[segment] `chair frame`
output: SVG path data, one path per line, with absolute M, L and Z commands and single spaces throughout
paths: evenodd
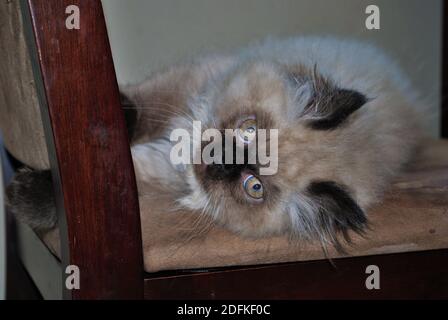
M 125 121 L 121 108 L 118 85 L 116 79 L 104 17 L 100 1 L 66 1 L 31 0 L 23 3 L 24 20 L 35 77 L 51 166 L 60 224 L 62 265 L 63 271 L 67 265 L 76 265 L 81 272 L 82 282 L 81 290 L 64 291 L 64 297 L 76 299 L 109 298 L 143 298 L 143 271 L 142 248 L 137 191 Z M 65 25 L 67 6 L 76 4 L 82 13 L 80 30 L 68 30 Z
M 327 261 L 315 261 L 254 266 L 218 268 L 198 272 L 190 270 L 170 271 L 148 274 L 143 271 L 142 245 L 137 191 L 125 122 L 120 105 L 119 92 L 103 13 L 100 0 L 21 0 L 26 32 L 41 109 L 55 189 L 61 232 L 61 248 L 60 279 L 55 279 L 60 293 L 45 296 L 68 299 L 234 299 L 368 298 L 448 298 L 448 249 L 339 259 L 335 260 L 336 268 Z M 381 290 L 367 290 L 365 286 L 366 266 L 381 265 Z M 64 271 L 69 264 L 78 266 L 81 273 L 81 287 L 75 290 L 67 290 L 64 285 L 67 275 Z M 80 29 L 68 30 L 65 26 L 65 7 L 76 4 L 81 11 Z M 448 137 L 448 103 L 444 98 L 442 112 L 442 136 Z M 443 98 L 448 92 L 448 64 L 443 64 Z M 29 260 L 25 265 L 32 276 L 35 260 Z M 39 240 L 21 241 L 25 249 Z M 26 230 L 18 233 L 29 240 Z M 444 44 L 448 43 L 447 32 L 444 32 Z M 448 21 L 444 19 L 444 30 L 448 30 Z M 447 5 L 443 13 L 448 14 Z M 445 46 L 444 58 L 448 50 Z

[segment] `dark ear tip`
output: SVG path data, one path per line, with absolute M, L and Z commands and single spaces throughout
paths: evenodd
M 366 237 L 366 232 L 370 227 L 366 216 L 362 210 L 349 194 L 345 187 L 332 181 L 319 181 L 311 183 L 308 189 L 311 196 L 320 204 L 321 208 L 317 214 L 320 216 L 319 220 L 321 224 L 320 228 L 326 232 L 337 250 L 341 251 L 337 248 L 342 247 L 338 237 L 342 234 L 343 238 L 348 245 L 352 243 L 350 235 L 350 231 L 354 232 L 362 237 Z
M 315 115 L 317 119 L 309 121 L 308 125 L 311 129 L 318 130 L 332 130 L 337 128 L 345 122 L 349 117 L 353 113 L 370 101 L 365 95 L 355 90 L 341 89 L 335 89 L 333 92 L 329 93 L 329 97 L 326 97 L 325 102 L 320 108 L 324 111 L 320 114 Z
M 364 224 L 360 225 L 355 228 L 351 227 L 347 227 L 343 229 L 337 230 L 333 236 L 335 240 L 333 240 L 333 245 L 338 254 L 348 255 L 349 250 L 347 250 L 347 246 L 350 248 L 354 248 L 356 244 L 354 242 L 352 238 L 350 233 L 353 232 L 359 236 L 364 239 L 368 239 L 367 232 L 370 230 L 368 222 Z M 338 240 L 341 233 L 342 235 L 342 241 Z

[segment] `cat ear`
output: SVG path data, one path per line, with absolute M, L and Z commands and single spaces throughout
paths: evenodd
M 317 220 L 321 230 L 325 233 L 323 236 L 331 241 L 339 251 L 343 251 L 337 236 L 341 232 L 347 242 L 350 242 L 349 231 L 351 230 L 359 234 L 363 235 L 364 231 L 367 226 L 367 219 L 365 214 L 362 210 L 349 194 L 345 187 L 331 181 L 319 181 L 310 183 L 308 188 L 308 192 L 311 197 L 318 205 Z
M 359 109 L 369 101 L 364 94 L 354 90 L 340 88 L 318 73 L 316 65 L 312 71 L 307 70 L 302 67 L 288 72 L 289 78 L 293 83 L 295 90 L 295 101 L 299 108 L 299 117 L 307 119 L 307 126 L 315 130 L 331 130 L 336 128 L 345 122 L 352 113 Z
M 337 128 L 345 122 L 349 117 L 349 116 L 368 102 L 367 97 L 361 93 L 354 90 L 335 88 L 321 92 L 314 95 L 314 99 L 310 105 L 309 110 L 305 110 L 305 114 L 311 118 L 307 123 L 307 126 L 315 130 L 331 130 Z

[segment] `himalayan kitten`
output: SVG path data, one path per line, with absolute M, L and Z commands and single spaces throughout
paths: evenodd
M 420 106 L 414 91 L 396 65 L 377 49 L 365 43 L 327 38 L 295 38 L 282 40 L 270 40 L 246 48 L 234 54 L 205 56 L 188 63 L 177 65 L 155 74 L 142 83 L 123 88 L 124 107 L 132 139 L 131 148 L 140 195 L 154 192 L 154 186 L 172 199 L 172 206 L 208 217 L 218 224 L 246 238 L 283 234 L 299 241 L 317 240 L 340 248 L 339 234 L 349 240 L 349 231 L 362 233 L 368 222 L 366 211 L 378 201 L 390 181 L 411 158 L 421 138 L 419 117 L 416 111 Z M 278 129 L 278 143 L 275 149 L 265 151 L 278 160 L 275 174 L 261 175 L 259 162 L 249 164 L 246 155 L 242 164 L 173 164 L 170 157 L 174 143 L 170 137 L 173 130 L 181 128 L 193 135 L 193 121 L 200 121 L 203 129 L 235 129 L 239 132 L 256 135 L 259 129 Z M 49 173 L 26 170 L 19 173 L 7 191 L 10 210 L 38 231 L 52 229 L 57 223 L 52 197 Z M 202 153 L 205 143 L 192 143 L 192 153 Z M 228 145 L 222 152 L 223 157 L 229 150 Z M 235 141 L 230 148 L 235 150 Z

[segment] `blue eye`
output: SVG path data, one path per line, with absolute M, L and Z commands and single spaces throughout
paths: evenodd
M 253 175 L 249 175 L 244 181 L 243 183 L 243 187 L 246 193 L 251 197 L 255 199 L 259 199 L 263 198 L 263 186 L 260 180 L 254 176 Z
M 254 119 L 246 119 L 241 125 L 238 130 L 239 136 L 242 141 L 247 144 L 254 140 L 256 136 L 257 126 L 256 120 Z

